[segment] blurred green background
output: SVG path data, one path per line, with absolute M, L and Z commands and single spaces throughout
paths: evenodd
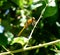
M 24 25 L 27 21 L 29 19 L 33 17 L 34 17 L 36 21 L 37 21 L 40 15 L 42 10 L 43 10 L 47 3 L 48 5 L 44 13 L 42 18 L 41 19 L 38 23 L 37 26 L 34 31 L 32 37 L 32 39 L 30 39 L 29 44 L 29 46 L 33 46 L 37 45 L 41 43 L 42 44 L 55 40 L 60 39 L 60 15 L 59 17 L 60 13 L 60 0 L 0 0 L 0 52 L 2 52 L 7 51 L 3 49 L 5 48 L 2 48 L 2 45 L 6 47 L 7 49 L 12 50 L 16 50 L 22 48 L 23 48 L 27 41 L 26 41 L 33 27 L 33 26 L 32 24 L 28 26 L 28 27 L 24 29 L 22 33 L 19 37 L 17 36 L 18 34 L 24 26 Z M 56 43 L 56 44 L 48 46 L 47 46 L 37 49 L 24 52 L 16 53 L 13 55 L 21 55 L 19 54 L 24 55 L 22 54 L 27 55 L 60 55 L 60 52 L 56 52 L 53 50 L 60 50 L 60 43 Z

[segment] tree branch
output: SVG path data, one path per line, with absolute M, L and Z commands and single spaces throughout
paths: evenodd
M 35 46 L 29 47 L 22 49 L 15 50 L 13 51 L 0 53 L 0 55 L 3 55 L 12 53 L 16 53 L 26 51 L 34 49 L 39 48 L 46 46 L 52 45 L 57 43 L 60 42 L 60 39 L 50 42 L 42 44 L 37 45 Z
M 15 55 L 14 54 L 10 52 L 7 48 L 4 48 L 6 47 L 2 45 L 2 46 L 8 53 L 9 51 L 11 55 Z

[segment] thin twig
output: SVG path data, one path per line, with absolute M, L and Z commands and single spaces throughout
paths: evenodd
M 29 36 L 29 40 L 30 39 L 38 23 L 42 17 L 47 6 L 45 6 L 45 7 L 42 11 L 40 16 L 33 28 Z
M 60 42 L 60 39 L 50 42 L 42 44 L 36 45 L 37 46 L 28 47 L 24 49 L 20 49 L 8 52 L 6 52 L 0 53 L 0 55 L 9 54 L 12 52 L 12 53 L 16 53 L 26 51 L 34 49 L 39 48 L 46 46 L 52 45 L 57 43 Z
M 57 53 L 60 53 L 60 50 L 51 50 Z
M 28 41 L 24 47 L 25 48 L 26 48 L 29 42 L 29 41 L 32 37 L 32 35 L 38 23 L 41 19 L 44 13 L 47 6 L 47 3 L 44 9 L 43 9 L 39 18 L 36 22 L 29 36 L 28 37 Z
M 2 46 L 8 53 L 9 51 L 11 55 L 15 55 L 11 52 L 6 48 L 4 48 L 6 47 L 2 45 Z

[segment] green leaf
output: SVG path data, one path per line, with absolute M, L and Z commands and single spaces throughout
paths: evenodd
M 7 38 L 8 37 L 4 36 L 4 34 L 0 34 L 0 45 L 7 45 L 8 43 L 7 44 L 8 40 L 7 42 Z
M 17 4 L 20 8 L 23 8 L 24 2 L 23 1 L 25 0 L 12 0 L 13 2 Z
M 60 49 L 60 42 L 58 43 L 56 43 L 57 48 Z
M 31 8 L 32 10 L 37 8 L 43 5 L 41 4 L 43 3 L 41 3 L 34 5 L 32 3 Z
M 55 0 L 48 0 L 48 4 L 47 2 L 48 5 L 45 11 L 43 16 L 44 18 L 52 16 L 56 14 L 57 12 L 57 8 Z
M 5 1 L 6 3 L 7 1 L 7 0 L 0 0 L 0 6 L 3 6 Z
M 4 5 L 3 4 L 3 1 L 0 1 L 0 6 Z
M 55 55 L 60 55 L 60 52 L 56 52 L 58 53 L 55 53 Z
M 16 14 L 19 15 L 20 15 L 20 10 L 16 10 Z
M 5 30 L 10 30 L 11 28 L 10 24 L 8 20 L 3 20 L 2 22 L 2 26 L 4 26 Z
M 33 1 L 34 0 L 28 0 L 28 5 L 31 5 Z
M 14 38 L 11 44 L 12 45 L 16 43 L 19 43 L 23 46 L 25 43 L 26 45 L 27 39 L 28 38 L 22 37 L 18 37 Z
M 48 6 L 45 11 L 43 16 L 44 18 L 49 17 L 55 15 L 57 11 L 57 7 L 50 7 Z
M 14 36 L 11 32 L 6 32 L 5 35 L 7 37 L 8 41 L 9 44 L 12 40 Z

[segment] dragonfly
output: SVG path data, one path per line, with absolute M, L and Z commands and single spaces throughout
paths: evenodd
M 28 19 L 21 31 L 18 33 L 18 36 L 20 36 L 24 29 L 25 29 L 30 25 L 32 24 L 33 26 L 36 22 L 36 21 L 34 17 L 33 17 L 29 19 Z

